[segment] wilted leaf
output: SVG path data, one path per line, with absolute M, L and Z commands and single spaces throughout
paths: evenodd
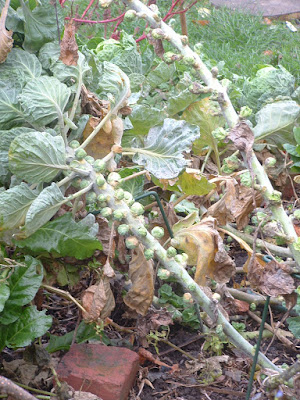
M 206 277 L 210 277 L 220 283 L 228 282 L 235 271 L 235 265 L 233 261 L 226 252 L 221 238 L 215 227 L 215 221 L 213 218 L 209 217 L 197 224 L 185 229 L 179 231 L 171 242 L 173 246 L 182 250 L 189 255 L 188 262 L 189 265 L 196 265 L 195 282 L 204 287 L 206 283 Z
M 6 30 L 5 25 L 6 20 L 10 1 L 6 0 L 6 2 L 2 10 L 0 18 L 0 63 L 3 63 L 6 59 L 9 52 L 10 52 L 13 45 L 13 40 L 12 36 L 13 32 L 11 31 Z
M 169 179 L 177 177 L 180 172 L 189 162 L 183 157 L 183 152 L 189 152 L 192 143 L 199 135 L 199 128 L 182 120 L 175 120 L 166 118 L 162 126 L 151 128 L 145 140 L 145 148 L 133 148 L 136 153 L 133 157 L 133 161 L 140 165 L 144 165 L 146 169 L 150 172 L 157 178 Z
M 199 216 L 197 211 L 193 211 L 192 213 L 185 217 L 186 218 L 181 219 L 172 226 L 173 234 L 176 235 L 180 230 L 188 228 L 194 224 L 198 219 L 199 221 Z
M 95 250 L 101 250 L 102 246 L 98 239 L 90 234 L 90 228 L 82 223 L 82 221 L 76 222 L 73 220 L 71 213 L 67 213 L 53 221 L 47 223 L 28 238 L 20 241 L 15 242 L 16 246 L 20 248 L 25 248 L 37 254 L 44 252 L 58 254 L 62 257 L 69 256 L 81 260 L 92 256 Z
M 198 174 L 194 173 L 188 173 L 185 171 L 184 173 L 180 175 L 177 182 L 176 181 L 177 186 L 181 189 L 183 193 L 190 195 L 195 195 L 202 196 L 209 193 L 209 192 L 215 188 L 215 184 L 208 182 L 207 178 L 203 175 Z
M 134 198 L 142 194 L 144 187 L 145 179 L 143 175 L 141 175 L 121 183 L 120 187 L 124 190 L 130 192 Z M 122 168 L 119 172 L 120 176 L 124 178 L 133 174 L 141 171 L 142 170 L 138 167 L 130 167 L 126 168 Z
M 294 283 L 294 279 L 287 273 L 282 269 L 280 265 L 277 261 L 273 260 L 267 263 L 263 261 L 260 257 L 255 256 L 253 260 L 250 257 L 250 262 L 243 267 L 248 269 L 247 277 L 252 287 L 257 288 L 265 294 L 269 296 L 278 297 L 276 296 L 287 294 L 291 294 L 295 288 Z
M 110 131 L 105 130 L 105 125 L 97 134 L 94 138 L 85 148 L 88 154 L 96 159 L 105 157 L 110 152 L 112 147 L 114 143 L 110 128 Z M 90 118 L 83 132 L 83 138 L 84 140 L 89 137 L 89 136 L 94 130 L 101 121 L 101 119 L 96 117 L 90 117 Z M 111 123 L 109 127 L 111 128 Z
M 61 136 L 53 136 L 46 132 L 29 131 L 21 134 L 16 137 L 10 145 L 9 154 L 9 167 L 12 173 L 13 173 L 18 177 L 32 183 L 47 182 L 51 182 L 60 171 L 66 166 L 65 162 L 66 158 L 64 142 Z
M 214 204 L 208 208 L 206 215 L 217 219 L 219 225 L 225 225 L 229 222 L 236 221 L 238 229 L 242 229 L 248 224 L 251 213 L 256 206 L 258 207 L 262 202 L 262 197 L 259 192 L 255 192 L 255 199 L 256 205 L 253 204 L 253 189 L 242 186 L 238 187 L 233 179 L 231 180 L 227 179 L 226 182 L 226 188 L 224 196 Z
M 97 236 L 103 247 L 103 251 L 105 255 L 111 256 L 115 251 L 115 241 L 114 239 L 116 235 L 116 233 L 115 228 L 112 234 L 112 228 L 108 223 L 108 221 L 104 218 L 103 218 L 99 216 L 97 218 L 97 222 L 99 226 L 99 232 Z M 110 248 L 110 242 L 111 234 L 113 235 L 113 239 Z
M 124 298 L 124 301 L 127 306 L 134 310 L 138 313 L 144 316 L 147 313 L 148 309 L 152 303 L 154 293 L 153 272 L 153 261 L 145 259 L 143 246 L 139 245 L 136 249 L 132 251 L 132 257 L 131 261 L 129 265 L 129 277 L 132 283 L 132 286 Z
M 82 87 L 81 94 L 81 103 L 82 111 L 84 114 L 88 114 L 94 117 L 100 118 L 99 119 L 99 123 L 101 119 L 105 117 L 110 109 L 110 103 L 106 100 L 100 100 L 94 93 L 90 91 L 83 85 Z
M 86 311 L 83 315 L 84 321 L 88 323 L 92 322 L 96 322 L 100 319 L 104 319 L 110 315 L 115 306 L 115 302 L 113 294 L 111 290 L 110 285 L 109 278 L 105 276 L 97 285 L 93 285 L 88 288 L 84 293 L 82 299 L 82 304 Z
M 182 116 L 183 119 L 192 124 L 199 125 L 201 133 L 200 139 L 196 140 L 193 147 L 193 151 L 199 154 L 203 148 L 203 147 L 208 146 L 213 149 L 214 145 L 214 139 L 212 135 L 212 131 L 219 127 L 224 125 L 225 121 L 221 114 L 220 108 L 216 103 L 211 101 L 208 97 L 198 102 L 191 104 L 184 112 Z
M 72 65 L 77 65 L 78 57 L 78 46 L 75 37 L 76 28 L 74 22 L 73 24 L 73 20 L 69 21 L 66 25 L 65 23 L 64 35 L 60 44 L 61 50 L 60 55 L 60 59 L 64 64 L 69 66 Z
M 249 126 L 245 121 L 241 121 L 232 129 L 227 137 L 229 139 L 233 142 L 236 148 L 240 151 L 245 153 L 248 161 L 250 160 L 252 153 L 252 149 L 254 142 L 254 134 L 252 130 Z

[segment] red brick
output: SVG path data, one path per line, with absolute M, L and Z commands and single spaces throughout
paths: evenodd
M 139 358 L 136 353 L 126 348 L 114 347 L 110 347 L 98 344 L 74 344 L 66 355 L 62 359 L 58 366 L 57 371 L 59 379 L 66 382 L 75 389 L 92 393 L 100 397 L 104 400 L 126 400 L 133 384 L 139 367 Z

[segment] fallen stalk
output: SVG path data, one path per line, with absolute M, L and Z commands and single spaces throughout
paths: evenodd
M 139 0 L 123 0 L 129 7 L 137 12 L 137 16 L 147 20 L 151 27 L 155 29 L 160 28 L 163 38 L 171 44 L 185 57 L 194 59 L 193 67 L 200 77 L 208 87 L 217 92 L 217 98 L 223 114 L 230 128 L 234 128 L 239 123 L 239 118 L 230 100 L 225 88 L 221 85 L 216 76 L 218 74 L 212 74 L 201 59 L 197 53 L 193 51 L 187 44 L 183 44 L 182 36 L 178 34 L 169 26 L 163 22 L 159 16 Z M 258 160 L 254 152 L 252 152 L 251 161 L 253 172 L 262 188 L 262 195 L 269 204 L 274 217 L 280 222 L 286 235 L 290 238 L 289 248 L 300 270 L 300 251 L 294 247 L 294 243 L 298 238 L 291 220 L 289 218 L 285 212 L 282 205 L 279 193 L 274 190 L 266 172 Z M 241 153 L 245 156 L 245 153 Z

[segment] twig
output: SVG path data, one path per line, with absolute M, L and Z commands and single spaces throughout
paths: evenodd
M 3 394 L 10 396 L 12 399 L 19 400 L 38 400 L 34 396 L 29 393 L 19 386 L 14 383 L 10 380 L 2 376 L 0 376 L 0 393 Z
M 56 288 L 45 284 L 42 284 L 41 287 L 49 291 L 57 294 L 73 302 L 82 312 L 87 313 L 87 312 L 83 306 L 68 292 L 61 289 Z
M 289 381 L 289 379 L 293 378 L 296 374 L 300 372 L 300 361 L 298 360 L 297 362 L 290 367 L 281 373 L 280 374 L 271 376 L 265 379 L 263 383 L 266 388 L 270 390 L 272 390 L 279 386 L 281 384 L 285 384 L 285 382 Z
M 178 351 L 185 355 L 187 357 L 195 361 L 198 361 L 198 358 L 195 357 L 186 352 L 179 347 L 174 344 L 168 340 L 166 339 L 160 338 L 159 340 L 173 348 L 173 349 Z

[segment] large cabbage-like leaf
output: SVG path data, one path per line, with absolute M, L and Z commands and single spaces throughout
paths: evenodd
M 151 128 L 148 135 L 145 140 L 145 148 L 134 149 L 136 153 L 133 158 L 133 161 L 140 165 L 144 165 L 146 169 L 150 172 L 157 178 L 171 179 L 176 177 L 187 164 L 187 160 L 183 157 L 183 152 L 189 152 L 192 142 L 199 137 L 199 129 L 197 126 L 188 124 L 186 121 L 169 119 L 167 118 L 161 126 Z
M 31 306 L 26 308 L 21 314 L 17 321 L 7 327 L 6 332 L 6 336 L 5 345 L 10 348 L 16 348 L 28 346 L 35 339 L 40 336 L 44 335 L 51 326 L 52 322 L 51 316 L 46 315 L 46 310 L 38 311 L 35 306 Z M 1 348 L 2 343 L 0 343 Z
M 161 84 L 167 82 L 174 77 L 175 72 L 176 70 L 174 65 L 172 64 L 168 65 L 163 60 L 158 66 L 147 75 L 147 83 L 149 83 L 152 88 L 156 88 Z
M 6 130 L 0 131 L 0 183 L 4 184 L 8 183 L 10 175 L 10 172 L 8 166 L 8 153 L 10 145 L 14 138 L 23 133 L 29 132 L 33 132 L 33 130 L 29 128 L 23 127 L 17 127 L 19 128 L 14 128 L 10 130 Z
M 90 228 L 81 221 L 76 223 L 72 217 L 71 213 L 68 213 L 47 223 L 28 238 L 21 241 L 17 241 L 16 245 L 21 248 L 25 248 L 37 254 L 44 252 L 58 254 L 62 257 L 69 256 L 74 257 L 81 260 L 92 256 L 95 250 L 101 250 L 102 246 L 98 239 L 90 234 Z
M 60 46 L 58 42 L 59 41 L 55 42 L 50 42 L 45 44 L 40 50 L 38 56 L 38 58 L 44 69 L 48 69 L 58 61 L 60 56 Z
M 170 117 L 184 110 L 200 96 L 195 94 L 194 94 L 189 91 L 189 89 L 185 89 L 173 95 L 170 92 L 170 97 L 169 97 L 166 109 L 166 112 L 168 115 Z M 209 94 L 205 95 L 208 96 Z
M 0 75 L 2 80 L 6 81 L 17 80 L 23 86 L 31 79 L 41 76 L 42 70 L 41 64 L 36 56 L 18 48 L 13 48 L 7 57 L 6 61 L 2 64 L 0 64 Z
M 54 214 L 58 211 L 62 204 L 63 204 L 67 201 L 56 184 L 52 182 L 51 186 L 46 187 L 32 203 L 27 213 L 25 221 L 25 235 L 29 236 L 32 234 L 52 218 Z
M 38 4 L 32 11 L 23 0 L 20 1 L 25 19 L 24 25 L 25 39 L 23 43 L 23 48 L 30 52 L 37 52 L 45 43 L 53 41 L 59 37 L 59 30 L 61 31 L 63 24 L 63 19 L 62 8 L 58 6 L 55 8 L 51 2 L 47 0 L 39 0 Z M 56 14 L 58 18 L 56 20 Z
M 6 230 L 18 227 L 22 225 L 25 221 L 25 216 L 33 201 L 37 198 L 38 194 L 36 191 L 30 189 L 28 185 L 22 182 L 21 184 L 5 191 L 0 192 L 0 231 Z
M 162 110 L 154 107 L 152 107 L 146 104 L 139 104 L 134 106 L 132 112 L 129 117 L 133 127 L 130 131 L 126 132 L 125 135 L 146 135 L 151 127 L 162 123 L 165 118 L 167 117 L 166 113 Z
M 63 140 L 61 136 L 54 137 L 50 134 L 46 132 L 33 132 L 24 133 L 16 137 L 11 144 L 9 152 L 9 167 L 12 173 L 21 178 L 31 183 L 48 182 L 52 181 L 55 177 L 65 166 L 65 148 Z
M 34 120 L 36 124 L 46 125 L 57 119 L 63 120 L 63 114 L 67 105 L 71 92 L 69 88 L 54 77 L 42 76 L 36 79 L 32 79 L 24 88 L 19 98 L 22 106 L 26 115 Z
M 78 56 L 77 66 L 70 65 L 70 66 L 65 65 L 62 61 L 58 60 L 55 64 L 53 64 L 50 68 L 54 76 L 62 82 L 69 82 L 71 78 L 77 82 L 81 82 L 88 83 L 91 77 L 89 73 L 91 69 L 86 61 L 85 56 L 79 51 Z
M 280 101 L 266 105 L 255 116 L 257 124 L 254 129 L 255 140 L 259 140 L 266 139 L 270 142 L 274 142 L 276 144 L 283 144 L 290 143 L 295 144 L 293 133 L 292 135 L 294 125 L 297 119 L 300 115 L 300 106 L 294 101 L 289 100 L 285 101 Z
M 22 125 L 25 121 L 25 117 L 20 105 L 18 102 L 18 96 L 20 92 L 20 88 L 13 86 L 6 86 L 3 81 L 0 84 L 0 121 L 1 129 L 9 129 L 15 126 Z

